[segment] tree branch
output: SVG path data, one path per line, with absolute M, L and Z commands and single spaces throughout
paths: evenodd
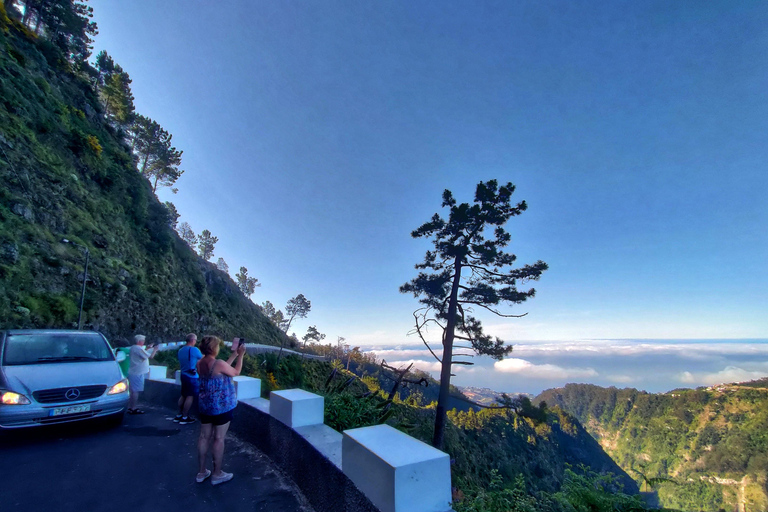
M 508 314 L 504 314 L 479 302 L 473 301 L 458 301 L 464 304 L 470 304 L 474 305 L 479 306 L 500 317 L 507 318 L 520 318 L 525 316 L 529 313 L 526 313 L 518 315 Z

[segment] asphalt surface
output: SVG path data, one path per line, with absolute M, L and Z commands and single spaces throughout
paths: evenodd
M 180 425 L 171 421 L 174 411 L 142 404 L 147 413 L 143 415 L 126 415 L 123 425 L 110 428 L 102 424 L 49 426 L 19 431 L 0 432 L 0 511 L 59 511 L 66 512 L 105 511 L 114 512 L 173 511 L 196 512 L 228 511 L 314 512 L 293 482 L 285 476 L 259 451 L 230 433 L 226 440 L 223 469 L 234 474 L 233 480 L 216 486 L 211 485 L 210 479 L 201 484 L 196 483 L 197 463 L 196 443 L 200 424 Z

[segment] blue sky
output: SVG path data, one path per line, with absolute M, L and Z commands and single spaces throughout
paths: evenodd
M 220 238 L 213 258 L 224 257 L 233 275 L 241 264 L 263 283 L 251 299 L 280 306 L 300 292 L 313 302 L 309 317 L 294 324 L 299 337 L 313 324 L 331 340 L 343 335 L 351 345 L 409 345 L 415 299 L 397 291 L 411 277 L 428 246 L 408 234 L 439 210 L 442 189 L 449 188 L 460 201 L 470 201 L 477 181 L 492 179 L 517 184 L 515 199 L 528 201 L 529 210 L 507 224 L 520 262 L 546 261 L 550 268 L 536 285 L 537 298 L 509 312 L 529 315 L 512 321 L 484 317 L 487 331 L 510 341 L 545 340 L 566 342 L 601 339 L 768 338 L 768 200 L 768 57 L 768 4 L 761 2 L 603 2 L 584 5 L 561 2 L 282 2 L 241 1 L 218 4 L 169 0 L 120 2 L 92 1 L 100 31 L 95 50 L 105 49 L 131 74 L 137 110 L 169 129 L 184 157 L 178 195 L 160 192 L 162 200 L 171 200 L 197 233 L 207 228 Z

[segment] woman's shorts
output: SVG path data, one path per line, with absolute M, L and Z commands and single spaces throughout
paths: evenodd
M 233 417 L 234 409 L 224 413 L 216 415 L 208 415 L 200 413 L 198 416 L 201 424 L 213 424 L 214 426 L 218 426 L 223 425 L 231 421 Z
M 199 392 L 199 378 L 193 378 L 188 376 L 184 374 L 180 374 L 181 388 L 181 395 L 184 397 L 197 396 Z
M 145 374 L 136 375 L 130 374 L 128 376 L 130 391 L 139 392 L 143 392 L 144 390 Z

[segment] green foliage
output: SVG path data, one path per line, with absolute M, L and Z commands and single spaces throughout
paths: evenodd
M 206 260 L 210 260 L 213 255 L 213 252 L 215 248 L 215 244 L 218 242 L 218 238 L 212 235 L 210 231 L 206 229 L 198 236 L 198 249 L 200 257 Z
M 456 512 L 537 512 L 542 509 L 536 498 L 526 493 L 523 475 L 518 475 L 511 486 L 506 488 L 503 485 L 503 480 L 497 471 L 493 469 L 488 487 L 484 489 L 478 489 L 469 496 L 464 498 L 453 504 Z
M 250 297 L 255 291 L 255 288 L 261 286 L 257 278 L 251 277 L 248 276 L 248 269 L 242 265 L 235 277 L 237 284 L 241 291 L 246 297 Z
M 649 509 L 638 496 L 629 496 L 620 492 L 614 492 L 616 482 L 612 475 L 600 475 L 582 466 L 579 472 L 574 471 L 570 468 L 565 469 L 565 480 L 560 491 L 554 495 L 556 500 L 566 503 L 565 509 L 577 512 L 588 512 L 607 511 L 627 512 L 644 511 Z
M 678 484 L 664 484 L 660 486 L 658 493 L 660 501 L 668 508 L 677 509 L 686 511 L 691 510 L 697 510 L 718 511 L 724 507 L 723 491 L 719 485 L 699 480 L 695 480 Z
M 172 144 L 172 134 L 165 130 L 155 121 L 139 114 L 135 118 L 131 128 L 132 138 L 132 147 L 138 160 L 138 167 L 141 173 L 152 181 L 152 187 L 155 192 L 158 186 L 172 186 L 180 177 L 185 172 L 179 169 L 183 152 L 176 149 Z
M 512 484 L 505 487 L 502 479 L 497 471 L 492 471 L 489 485 L 483 489 L 476 489 L 453 504 L 456 512 L 536 512 L 540 511 L 585 512 L 642 512 L 650 510 L 640 498 L 615 491 L 616 483 L 611 475 L 599 474 L 582 466 L 576 471 L 570 468 L 565 468 L 565 478 L 560 491 L 554 493 L 540 492 L 535 495 L 526 493 L 524 475 L 517 475 Z
M 325 423 L 336 430 L 340 432 L 348 429 L 374 425 L 380 422 L 380 411 L 376 406 L 374 400 L 367 398 L 359 398 L 347 392 L 345 393 L 334 393 L 330 394 L 325 397 Z
M 288 319 L 284 329 L 287 332 L 292 322 L 295 318 L 306 318 L 311 309 L 311 303 L 303 294 L 299 294 L 291 299 L 290 298 L 286 306 L 286 314 Z
M 688 510 L 716 510 L 721 507 L 732 508 L 740 499 L 734 489 L 743 486 L 744 492 L 753 497 L 747 505 L 753 509 L 768 506 L 768 495 L 758 482 L 765 480 L 768 466 L 768 390 L 758 385 L 740 385 L 721 386 L 716 390 L 680 389 L 664 394 L 651 394 L 631 389 L 602 388 L 597 386 L 570 384 L 563 388 L 544 391 L 537 399 L 556 404 L 574 414 L 607 449 L 620 466 L 638 476 L 638 483 L 654 482 L 661 505 Z

